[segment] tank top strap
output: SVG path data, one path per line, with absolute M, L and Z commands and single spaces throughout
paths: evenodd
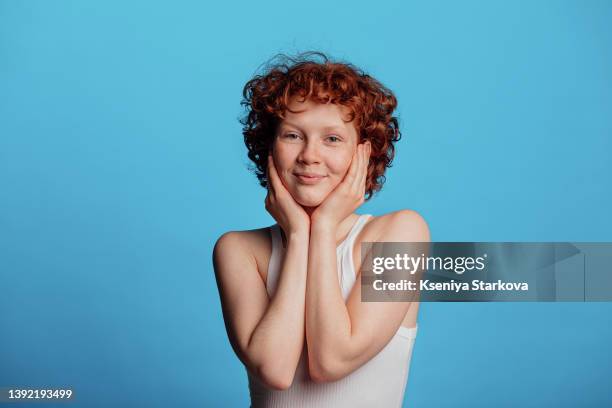
M 342 241 L 341 247 L 348 246 L 349 244 L 353 244 L 357 236 L 361 231 L 365 225 L 367 221 L 372 215 L 367 214 L 361 214 L 358 218 L 349 232 L 349 233 L 343 242 Z
M 355 240 L 358 235 L 366 224 L 371 215 L 367 214 L 361 214 L 355 223 L 344 241 L 337 249 L 337 259 L 340 284 L 344 299 L 347 300 L 349 294 L 356 281 L 356 274 L 353 261 L 353 249 Z

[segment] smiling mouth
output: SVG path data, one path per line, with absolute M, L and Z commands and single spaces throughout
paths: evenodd
M 318 183 L 326 177 L 327 176 L 311 175 L 313 176 L 309 175 L 295 174 L 294 175 L 300 184 L 311 185 L 313 185 Z

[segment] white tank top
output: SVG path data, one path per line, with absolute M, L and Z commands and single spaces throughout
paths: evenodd
M 306 343 L 300 358 L 292 385 L 288 389 L 280 391 L 268 388 L 255 376 L 247 370 L 252 408 L 309 407 L 325 408 L 360 407 L 401 407 L 403 400 L 417 327 L 409 328 L 401 326 L 385 347 L 374 357 L 359 368 L 338 381 L 326 383 L 315 383 L 309 378 L 306 350 Z M 353 245 L 356 237 L 371 215 L 360 215 L 346 238 L 337 248 L 338 273 L 343 296 L 346 301 L 356 279 L 353 263 Z M 266 286 L 270 297 L 275 293 L 284 251 L 279 225 L 271 226 L 272 250 L 269 265 Z

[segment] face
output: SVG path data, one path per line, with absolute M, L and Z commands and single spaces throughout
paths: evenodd
M 281 180 L 296 202 L 306 207 L 315 207 L 321 204 L 332 190 L 341 182 L 348 170 L 358 143 L 358 134 L 353 122 L 344 122 L 350 118 L 348 108 L 334 104 L 322 104 L 308 100 L 303 102 L 294 97 L 288 107 L 294 112 L 287 111 L 284 118 L 279 124 L 273 146 L 273 158 Z

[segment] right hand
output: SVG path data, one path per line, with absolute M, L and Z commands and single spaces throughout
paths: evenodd
M 293 198 L 282 182 L 279 177 L 271 154 L 268 154 L 268 161 L 267 171 L 268 179 L 268 193 L 265 200 L 265 208 L 279 224 L 287 236 L 293 233 L 301 233 L 310 234 L 310 218 L 304 209 Z

